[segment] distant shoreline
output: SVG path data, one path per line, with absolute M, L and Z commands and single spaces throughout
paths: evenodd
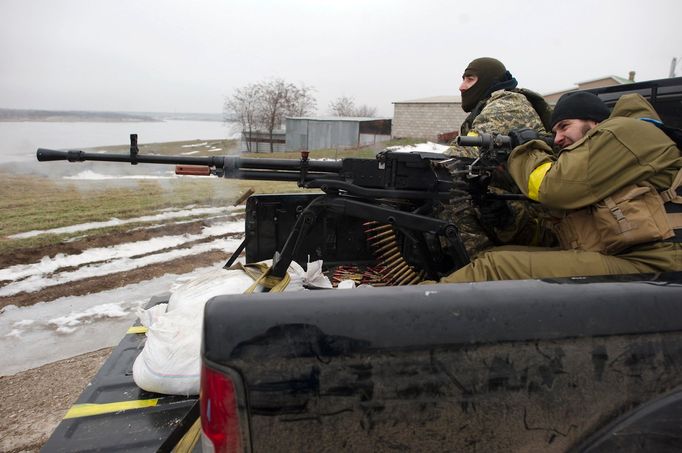
M 74 118 L 70 117 L 66 118 L 58 117 L 51 117 L 47 118 L 0 118 L 0 122 L 50 122 L 73 123 L 85 122 L 98 123 L 110 123 L 143 122 L 161 122 L 164 120 L 142 119 L 114 119 L 92 118 Z
M 34 110 L 12 109 L 0 109 L 0 122 L 100 122 L 104 123 L 113 122 L 119 123 L 132 122 L 161 122 L 169 120 L 194 121 L 213 121 L 220 122 L 224 121 L 222 115 L 218 114 L 180 113 L 146 112 L 142 113 L 120 112 L 64 111 Z

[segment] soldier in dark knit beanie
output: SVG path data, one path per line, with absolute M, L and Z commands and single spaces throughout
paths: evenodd
M 591 129 L 608 118 L 610 114 L 610 110 L 599 97 L 591 93 L 578 91 L 564 94 L 559 100 L 555 107 L 551 118 L 552 130 L 555 134 L 554 142 L 558 146 L 562 148 L 569 146 L 580 139 Z
M 574 119 L 591 120 L 599 123 L 605 120 L 610 114 L 610 110 L 602 100 L 597 96 L 588 92 L 579 91 L 564 94 L 558 101 L 554 109 L 551 119 L 552 128 L 559 122 L 566 119 Z

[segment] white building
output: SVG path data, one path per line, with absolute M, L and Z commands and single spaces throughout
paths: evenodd
M 434 141 L 438 141 L 438 135 L 458 131 L 460 126 L 468 114 L 461 109 L 461 96 L 438 96 L 434 97 L 394 102 L 394 115 L 391 135 L 395 138 L 419 138 Z

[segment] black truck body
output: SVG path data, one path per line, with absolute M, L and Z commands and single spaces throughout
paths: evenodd
M 682 451 L 682 273 L 366 288 L 218 296 L 206 304 L 203 330 L 201 397 L 164 397 L 132 389 L 131 365 L 145 339 L 127 336 L 77 402 L 104 404 L 117 401 L 159 399 L 153 407 L 129 407 L 118 411 L 65 419 L 45 446 L 44 451 L 199 451 L 447 451 Z M 251 196 L 247 204 L 245 250 L 247 262 L 267 259 L 283 249 L 303 209 L 324 194 Z M 320 214 L 291 258 L 299 261 L 323 259 L 327 265 L 370 263 L 373 259 L 362 232 L 363 215 L 338 210 Z M 625 92 L 638 92 L 649 99 L 669 126 L 682 126 L 682 77 L 592 90 L 612 105 Z M 201 413 L 202 441 L 198 443 L 195 419 Z M 124 350 L 130 351 L 125 359 L 114 360 Z
M 219 297 L 208 303 L 205 314 L 203 353 L 204 367 L 220 372 L 230 371 L 239 399 L 240 444 L 251 451 L 564 451 L 578 446 L 599 429 L 645 403 L 673 392 L 655 423 L 648 416 L 606 434 L 592 443 L 596 451 L 673 451 L 682 448 L 682 413 L 677 392 L 682 386 L 682 273 L 614 278 L 581 278 L 546 281 L 517 281 L 382 288 Z M 218 398 L 209 392 L 204 398 Z

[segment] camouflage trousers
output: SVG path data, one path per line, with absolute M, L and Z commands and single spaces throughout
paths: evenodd
M 453 197 L 452 199 L 442 202 L 436 212 L 436 217 L 451 223 L 457 227 L 461 241 L 471 260 L 482 252 L 494 246 L 494 244 L 489 238 L 488 234 L 479 221 L 475 208 L 470 199 L 462 199 L 462 197 Z
M 548 226 L 541 206 L 527 201 L 507 201 L 509 211 L 508 220 L 503 227 L 499 227 L 483 224 L 478 208 L 471 199 L 463 199 L 459 197 L 455 197 L 442 203 L 436 213 L 437 218 L 450 222 L 458 228 L 461 239 L 469 257 L 473 258 L 483 252 L 495 246 L 507 244 L 548 247 L 559 245 L 555 235 Z
M 439 202 L 435 211 L 435 216 L 440 219 L 451 223 L 457 227 L 462 243 L 471 259 L 483 251 L 488 249 L 494 245 L 490 239 L 486 230 L 480 222 L 471 194 L 471 187 L 466 180 L 466 176 L 468 167 L 474 159 L 458 157 L 454 159 L 449 159 L 438 164 L 450 171 L 454 184 L 450 199 Z
M 539 204 L 521 200 L 502 200 L 491 198 L 489 193 L 498 194 L 518 193 L 518 189 L 505 169 L 501 167 L 493 173 L 490 186 L 479 188 L 477 196 L 471 196 L 476 192 L 475 187 L 469 184 L 466 168 L 473 159 L 464 157 L 460 157 L 439 163 L 452 174 L 455 185 L 451 199 L 441 202 L 436 212 L 436 216 L 455 225 L 458 229 L 463 244 L 471 259 L 494 246 L 508 244 L 551 247 L 557 244 L 554 233 L 550 230 L 545 209 Z M 493 209 L 493 219 L 490 218 L 491 209 L 494 205 L 498 206 L 502 205 L 503 209 L 497 210 Z M 488 215 L 480 215 L 483 210 Z

